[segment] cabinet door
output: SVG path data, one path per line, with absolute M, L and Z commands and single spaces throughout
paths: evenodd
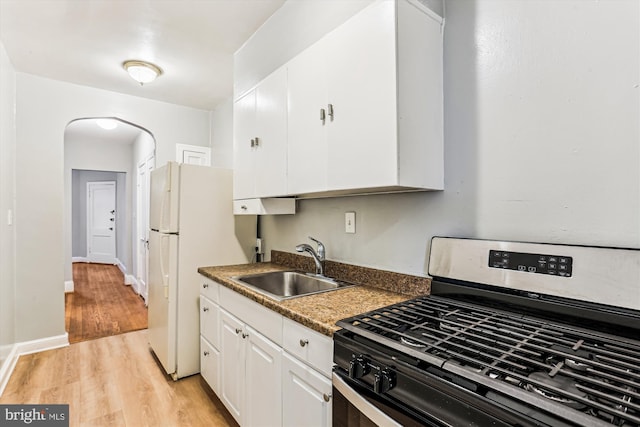
M 252 328 L 247 326 L 248 336 L 246 340 L 246 346 L 245 409 L 243 419 L 244 425 L 251 426 L 280 426 L 282 422 L 281 376 L 282 354 L 282 349 Z
M 254 197 L 254 172 L 253 155 L 256 148 L 252 145 L 251 140 L 255 138 L 256 97 L 256 93 L 252 90 L 234 103 L 234 166 L 233 195 L 234 199 L 250 198 Z
M 200 334 L 210 342 L 214 347 L 219 348 L 220 346 L 219 317 L 219 306 L 203 296 L 201 296 L 200 309 Z
M 283 357 L 283 426 L 300 427 L 320 427 L 331 426 L 332 397 L 331 399 L 332 385 L 330 380 L 311 368 L 284 352 Z
M 328 103 L 333 104 L 334 116 L 328 127 L 328 188 L 332 190 L 347 189 L 392 185 L 397 182 L 397 142 L 395 30 L 395 2 L 379 2 L 368 7 L 331 33 L 326 38 L 328 57 L 327 75 Z
M 287 66 L 288 78 L 288 194 L 299 194 L 309 192 L 326 190 L 327 170 L 327 152 L 326 129 L 330 123 L 329 116 L 323 122 L 320 118 L 320 110 L 324 109 L 326 115 L 327 101 L 326 72 L 326 45 L 322 39 L 290 61 Z
M 256 136 L 259 145 L 255 148 L 254 172 L 255 197 L 261 197 L 282 196 L 287 194 L 287 69 L 283 67 L 269 76 L 256 87 Z
M 239 424 L 243 425 L 243 410 L 242 401 L 244 393 L 245 357 L 245 348 L 242 336 L 245 326 L 242 322 L 221 308 L 220 312 L 221 334 L 221 345 L 220 349 L 221 357 L 221 392 L 219 396 L 221 400 L 226 407 Z
M 218 396 L 220 392 L 220 352 L 215 348 L 205 339 L 201 336 L 200 343 L 200 348 L 201 376 Z

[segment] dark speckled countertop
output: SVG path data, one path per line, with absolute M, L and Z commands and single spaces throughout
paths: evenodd
M 335 324 L 339 320 L 392 304 L 410 299 L 417 295 L 428 294 L 430 289 L 430 279 L 423 277 L 406 275 L 327 261 L 325 267 L 328 276 L 360 285 L 332 291 L 279 301 L 270 298 L 231 280 L 232 276 L 297 269 L 310 272 L 313 262 L 310 257 L 273 251 L 271 257 L 279 262 L 261 263 L 198 268 L 199 273 L 271 309 L 312 329 L 329 336 L 339 329 Z M 385 290 L 385 276 L 388 283 Z M 363 285 L 369 281 L 372 285 Z

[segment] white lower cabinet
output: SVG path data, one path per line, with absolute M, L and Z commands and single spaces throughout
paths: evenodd
M 201 297 L 201 374 L 232 415 L 241 426 L 283 426 L 300 427 L 304 426 L 323 427 L 331 426 L 332 390 L 330 371 L 332 352 L 332 339 L 311 330 L 223 286 L 216 284 L 219 288 L 219 298 L 213 298 L 219 305 L 204 296 Z
M 247 426 L 281 426 L 281 381 L 280 372 L 282 349 L 258 332 L 222 308 L 221 313 L 222 336 L 221 345 L 221 364 L 222 370 L 220 399 L 240 425 Z
M 300 427 L 326 427 L 332 425 L 332 384 L 330 379 L 285 352 L 283 356 L 283 377 L 282 381 L 283 397 L 283 426 Z
M 200 373 L 203 378 L 210 386 L 215 393 L 219 395 L 220 389 L 220 352 L 210 343 L 203 337 L 201 336 L 200 342 L 201 348 L 201 362 Z
M 282 349 L 249 326 L 246 352 L 245 383 L 245 398 L 246 410 L 243 425 L 250 426 L 280 426 L 282 422 L 281 389 L 281 381 Z

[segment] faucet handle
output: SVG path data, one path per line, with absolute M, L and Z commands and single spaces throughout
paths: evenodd
M 323 261 L 325 258 L 326 253 L 324 244 L 320 241 L 310 236 L 308 236 L 309 239 L 313 241 L 317 244 L 317 253 L 320 260 Z

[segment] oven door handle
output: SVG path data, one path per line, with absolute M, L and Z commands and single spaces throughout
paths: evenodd
M 401 427 L 403 426 L 391 418 L 375 406 L 370 403 L 343 380 L 343 379 L 333 371 L 332 376 L 332 382 L 334 387 L 354 406 L 364 415 L 379 426 L 397 427 Z

